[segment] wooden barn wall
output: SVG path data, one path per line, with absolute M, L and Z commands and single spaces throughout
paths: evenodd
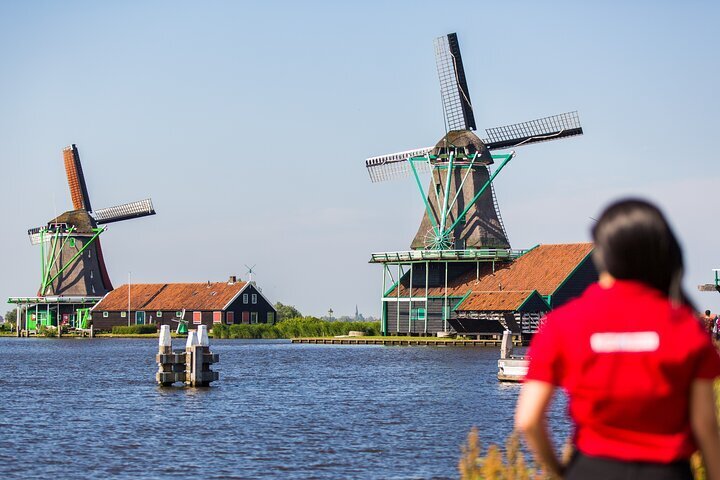
M 590 256 L 588 256 L 572 274 L 568 278 L 564 284 L 556 291 L 552 298 L 552 303 L 551 307 L 554 309 L 559 307 L 582 294 L 588 286 L 597 281 L 598 277 L 598 273 Z
M 397 303 L 391 301 L 386 303 L 387 333 L 391 335 L 398 333 L 405 334 L 421 334 L 425 333 L 425 320 L 416 320 L 410 321 L 410 302 L 400 302 L 400 311 L 399 324 L 398 326 Z M 427 311 L 427 334 L 434 334 L 444 330 L 443 313 L 444 298 L 433 298 L 428 300 Z M 455 297 L 448 297 L 448 305 L 451 310 L 460 299 Z M 412 301 L 413 308 L 421 308 L 425 307 L 425 301 Z M 447 327 L 448 331 L 454 331 L 448 323 Z M 451 312 L 451 319 L 456 316 L 455 312 Z
M 254 285 L 248 285 L 235 301 L 228 306 L 228 311 L 234 311 L 234 323 L 237 324 L 242 323 L 242 313 L 247 312 L 251 313 L 254 312 L 258 313 L 258 323 L 268 323 L 268 313 L 275 313 L 274 317 L 274 321 L 277 322 L 277 316 L 274 307 L 268 302 L 259 293 Z M 257 304 L 252 304 L 252 295 L 257 294 Z M 248 294 L 248 302 L 243 304 L 243 295 Z M 222 321 L 226 321 L 224 317 Z

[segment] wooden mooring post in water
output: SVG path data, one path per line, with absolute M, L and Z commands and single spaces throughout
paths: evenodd
M 204 387 L 209 386 L 211 382 L 219 380 L 219 373 L 211 370 L 211 364 L 219 362 L 219 355 L 211 353 L 209 349 L 209 341 L 207 331 L 207 327 L 203 325 L 199 326 L 197 331 L 189 331 L 185 350 L 173 351 L 169 327 L 168 325 L 162 325 L 159 338 L 159 349 L 156 359 L 158 366 L 156 377 L 157 383 L 162 386 L 171 386 L 175 383 L 180 382 L 193 387 Z

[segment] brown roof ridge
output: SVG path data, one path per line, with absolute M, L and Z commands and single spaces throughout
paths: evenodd
M 531 293 L 537 291 L 536 289 L 520 289 L 506 290 L 475 290 L 471 291 L 471 294 L 483 294 L 487 293 L 488 294 L 493 293 L 491 294 L 504 293 Z
M 555 245 L 559 246 L 576 245 L 585 245 L 594 243 L 590 241 L 589 241 L 586 241 L 582 242 L 570 242 L 548 243 L 542 243 L 537 245 L 536 248 L 538 247 L 545 246 L 551 246 Z

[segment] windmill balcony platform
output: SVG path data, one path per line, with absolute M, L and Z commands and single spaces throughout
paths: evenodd
M 372 253 L 369 263 L 376 263 L 389 264 L 434 261 L 477 261 L 490 262 L 504 260 L 513 260 L 519 258 L 530 250 L 508 249 L 465 249 L 463 250 L 416 250 L 393 252 L 384 252 Z

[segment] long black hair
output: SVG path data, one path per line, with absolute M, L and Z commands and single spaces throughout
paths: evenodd
M 599 271 L 606 271 L 615 278 L 639 281 L 660 291 L 674 302 L 693 307 L 682 290 L 681 283 L 684 267 L 682 250 L 676 237 L 661 211 L 657 207 L 646 201 L 638 199 L 625 199 L 616 202 L 607 207 L 591 230 L 595 246 L 593 259 Z

